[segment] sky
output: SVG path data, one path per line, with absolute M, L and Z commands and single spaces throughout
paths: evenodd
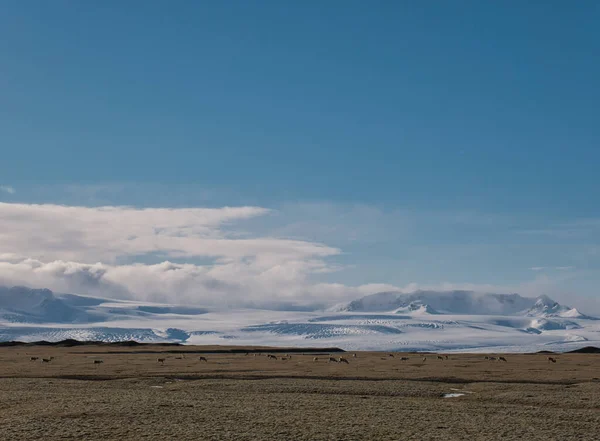
M 8 1 L 0 9 L 0 281 L 110 296 L 190 303 L 327 305 L 381 290 L 458 289 L 550 295 L 586 310 L 600 310 L 600 179 L 597 171 L 600 160 L 600 58 L 600 5 L 597 1 L 415 2 L 401 1 L 255 2 L 140 2 Z

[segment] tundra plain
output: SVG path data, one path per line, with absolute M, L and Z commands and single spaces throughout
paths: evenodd
M 88 345 L 69 347 L 27 345 L 0 348 L 0 440 L 67 439 L 296 440 L 385 440 L 402 439 L 425 440 L 495 439 L 558 440 L 597 440 L 600 432 L 600 354 L 447 354 L 388 353 L 376 352 L 320 352 L 286 349 L 146 345 L 142 346 Z M 348 363 L 330 362 L 329 357 L 347 359 Z M 486 358 L 505 356 L 506 362 Z

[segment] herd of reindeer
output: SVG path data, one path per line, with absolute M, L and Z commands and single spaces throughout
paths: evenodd
M 340 357 L 335 357 L 330 354 L 327 356 L 313 357 L 313 362 L 318 362 L 322 360 L 326 361 L 329 363 L 341 363 L 350 364 L 350 361 L 346 358 L 339 356 Z M 254 357 L 266 355 L 267 359 L 286 361 L 292 359 L 292 356 L 288 354 L 281 356 L 271 354 L 253 353 Z M 484 359 L 490 361 L 507 362 L 507 359 L 503 356 L 484 356 Z M 30 361 L 41 361 L 41 363 L 51 363 L 54 357 L 43 358 L 37 357 L 30 357 Z M 443 361 L 449 359 L 448 355 L 437 355 L 437 359 Z M 547 361 L 550 363 L 557 363 L 557 358 L 553 357 L 547 357 Z M 101 359 L 94 359 L 92 364 L 97 365 L 104 363 L 105 362 Z M 198 361 L 208 363 L 208 358 L 204 356 L 199 356 Z M 163 365 L 168 358 L 157 358 L 157 363 Z M 396 356 L 392 353 L 388 353 L 386 357 L 381 357 L 382 361 Z M 407 361 L 411 359 L 405 356 L 399 357 L 400 361 Z M 178 360 L 185 359 L 185 354 L 183 354 L 174 358 Z M 423 364 L 427 361 L 427 358 L 425 355 L 422 359 Z M 357 353 L 353 353 L 351 358 L 356 358 L 358 357 Z M 248 356 L 251 354 L 247 352 L 244 356 Z

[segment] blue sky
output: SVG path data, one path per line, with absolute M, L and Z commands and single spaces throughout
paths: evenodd
M 0 202 L 58 204 L 77 206 L 196 207 L 251 206 L 271 209 L 270 214 L 240 221 L 238 234 L 318 242 L 340 250 L 326 260 L 338 270 L 309 275 L 312 281 L 356 286 L 371 283 L 439 285 L 445 283 L 521 287 L 535 283 L 562 296 L 577 292 L 594 299 L 600 279 L 600 179 L 598 175 L 600 132 L 600 59 L 600 5 L 594 1 L 501 2 L 458 1 L 426 4 L 415 2 L 176 2 L 11 2 L 1 5 L 0 24 L 0 164 Z M 193 253 L 179 259 L 196 264 L 205 258 Z M 81 259 L 95 261 L 93 251 Z

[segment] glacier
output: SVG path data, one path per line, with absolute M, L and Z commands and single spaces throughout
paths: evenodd
M 220 309 L 186 305 L 174 305 L 111 299 L 73 294 L 55 293 L 47 289 L 33 289 L 25 287 L 0 287 L 0 341 L 56 341 L 70 339 L 114 342 L 132 340 L 142 342 L 172 342 L 185 344 L 338 347 L 349 350 L 476 352 L 507 352 L 566 351 L 588 346 L 600 346 L 600 320 L 581 313 L 575 308 L 560 304 L 547 296 L 531 298 L 513 294 L 478 293 L 470 291 L 416 291 L 412 293 L 388 292 L 374 294 L 323 310 Z

